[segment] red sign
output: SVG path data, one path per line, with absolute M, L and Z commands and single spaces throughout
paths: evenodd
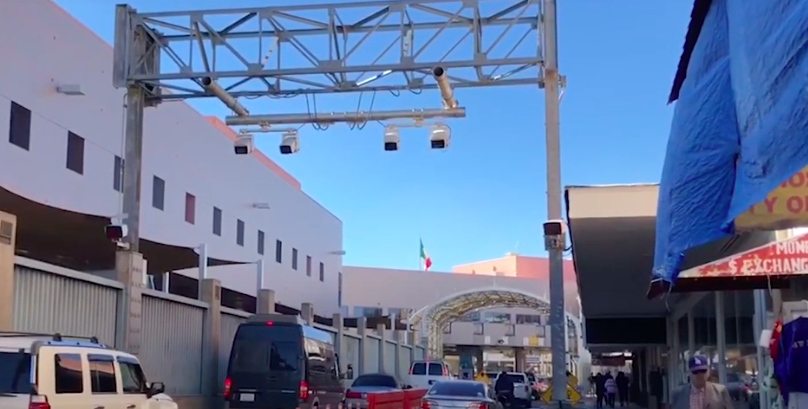
M 684 271 L 680 273 L 679 278 L 740 277 L 757 277 L 771 275 L 775 276 L 808 274 L 808 233 L 782 241 L 772 243 Z

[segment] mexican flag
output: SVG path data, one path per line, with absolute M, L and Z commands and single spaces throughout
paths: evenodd
M 432 264 L 431 258 L 429 256 L 424 247 L 423 242 L 424 241 L 420 240 L 420 257 L 422 265 L 424 271 L 428 271 Z

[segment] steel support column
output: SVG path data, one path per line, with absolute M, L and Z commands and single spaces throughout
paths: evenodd
M 128 251 L 139 252 L 140 224 L 140 204 L 142 159 L 143 145 L 143 122 L 145 91 L 138 85 L 127 86 L 126 105 L 125 134 L 125 147 L 123 177 L 123 211 L 124 215 L 123 222 L 127 229 L 127 233 L 122 241 L 128 245 Z
M 715 293 L 715 309 L 716 331 L 716 349 L 718 357 L 718 375 L 719 383 L 726 384 L 727 380 L 726 355 L 726 348 L 725 314 L 724 293 L 719 291 Z
M 753 294 L 754 300 L 754 314 L 753 329 L 754 333 L 753 340 L 757 343 L 763 329 L 768 328 L 768 315 L 766 297 L 766 290 L 754 290 Z M 767 376 L 768 357 L 767 350 L 759 345 L 756 353 L 757 363 L 757 378 L 760 386 L 759 391 L 759 409 L 769 409 L 769 401 L 768 388 L 764 387 L 764 377 Z
M 545 128 L 547 195 L 547 212 L 548 220 L 562 220 L 561 199 L 560 154 L 560 121 L 559 117 L 560 81 L 558 70 L 557 51 L 556 0 L 544 0 L 543 17 L 545 28 L 544 44 L 545 54 L 544 68 L 545 90 Z M 566 321 L 564 296 L 563 248 L 554 248 L 549 251 L 549 279 L 550 301 L 551 346 L 553 373 L 553 401 L 567 401 L 566 389 L 567 382 L 566 369 Z

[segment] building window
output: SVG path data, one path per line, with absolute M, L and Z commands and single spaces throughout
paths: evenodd
M 282 248 L 283 248 L 281 240 L 276 240 L 276 256 L 275 258 L 277 263 L 282 263 Z
M 67 169 L 71 170 L 79 174 L 83 174 L 84 166 L 85 139 L 80 136 L 72 132 L 68 132 L 67 151 L 66 165 Z
M 312 260 L 311 256 L 306 256 L 306 273 L 308 277 L 311 277 L 312 273 Z
M 292 268 L 293 270 L 297 270 L 298 268 L 298 250 L 294 248 L 292 248 Z
M 26 150 L 30 150 L 31 125 L 32 115 L 30 110 L 17 103 L 12 101 L 11 104 L 9 130 L 9 142 L 14 145 Z
M 541 319 L 541 315 L 535 314 L 516 314 L 516 324 L 526 324 L 541 325 L 542 321 Z
M 319 265 L 319 280 L 322 282 L 324 282 L 324 274 L 325 276 L 324 267 L 324 263 L 320 262 Z
M 491 312 L 485 312 L 483 315 L 484 322 L 491 323 L 511 323 L 511 316 L 509 313 Z
M 258 229 L 257 236 L 257 250 L 258 254 L 263 255 L 264 255 L 265 251 L 265 235 L 263 231 L 259 230 Z
M 242 220 L 237 220 L 237 230 L 236 239 L 237 245 L 242 246 L 244 246 L 245 224 Z
M 218 208 L 214 207 L 213 210 L 213 222 L 212 231 L 214 235 L 221 236 L 222 234 L 222 210 Z
M 186 193 L 185 200 L 185 221 L 190 224 L 195 224 L 195 208 L 196 200 L 195 196 L 190 194 L 191 193 Z
M 153 176 L 152 195 L 152 203 L 153 207 L 160 210 L 164 210 L 165 188 L 165 181 L 160 178 L 156 176 Z
M 114 158 L 113 181 L 113 189 L 119 192 L 123 192 L 123 179 L 124 163 L 124 159 L 116 155 Z
M 383 312 L 382 308 L 374 307 L 354 307 L 354 317 L 383 317 Z
M 458 320 L 464 322 L 479 322 L 481 321 L 481 317 L 480 312 L 476 311 L 472 312 L 470 312 L 465 314 L 461 316 Z

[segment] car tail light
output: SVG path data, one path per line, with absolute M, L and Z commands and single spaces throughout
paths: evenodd
M 431 403 L 430 402 L 426 400 L 422 400 L 421 405 L 421 409 L 430 409 L 431 405 Z
M 299 399 L 301 400 L 305 400 L 308 398 L 309 390 L 307 382 L 305 380 L 301 380 L 299 386 Z
M 449 375 L 448 368 L 446 365 L 442 365 L 442 376 L 447 376 Z
M 38 395 L 30 395 L 28 409 L 51 409 L 46 396 Z
M 487 405 L 485 403 L 481 402 L 470 403 L 468 409 L 487 409 Z
M 348 391 L 347 391 L 345 396 L 349 399 L 360 399 L 362 398 L 362 394 L 360 392 Z

